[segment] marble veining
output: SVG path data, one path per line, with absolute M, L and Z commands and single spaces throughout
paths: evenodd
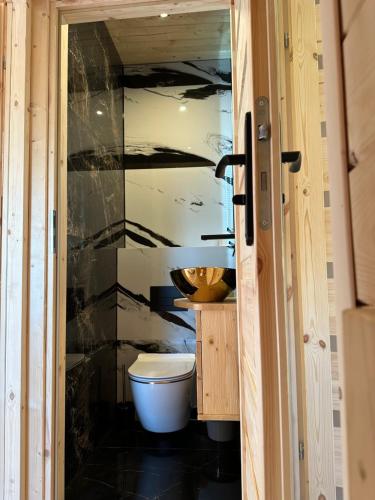
M 95 239 L 87 245 L 86 240 L 125 218 L 124 205 L 124 173 L 119 160 L 124 154 L 123 93 L 121 85 L 122 65 L 103 22 L 87 25 L 69 25 L 68 60 L 68 192 L 67 207 L 68 215 L 67 310 L 66 343 L 68 356 L 80 354 L 84 359 L 66 372 L 66 438 L 65 461 L 66 485 L 75 476 L 113 418 L 117 399 L 116 382 L 117 360 L 117 246 L 124 246 L 124 235 L 106 234 L 105 245 L 94 245 Z
M 214 242 L 201 240 L 201 234 L 219 234 L 229 232 L 233 226 L 233 208 L 231 200 L 233 193 L 233 178 L 230 168 L 225 179 L 216 179 L 214 174 L 216 165 L 224 154 L 232 153 L 232 101 L 230 60 L 219 60 L 124 66 L 125 152 L 127 165 L 125 175 L 125 191 L 126 217 L 185 247 L 210 246 Z M 145 246 L 127 235 L 125 245 L 133 248 Z

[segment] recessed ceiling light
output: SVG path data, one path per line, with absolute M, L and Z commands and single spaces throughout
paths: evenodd
M 103 111 L 99 110 L 97 110 L 96 113 L 98 115 L 103 115 Z
M 179 107 L 179 111 L 183 112 L 187 110 L 187 107 L 184 105 L 182 105 Z
M 165 12 L 161 13 L 160 16 L 161 18 L 165 18 L 168 17 L 169 14 Z

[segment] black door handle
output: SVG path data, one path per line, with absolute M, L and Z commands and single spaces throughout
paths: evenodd
M 281 162 L 284 163 L 290 163 L 289 170 L 289 172 L 294 173 L 295 173 L 299 172 L 301 168 L 302 158 L 301 152 L 297 151 L 292 151 L 290 152 L 282 152 L 281 155 Z
M 201 240 L 205 241 L 212 240 L 220 240 L 233 239 L 235 238 L 235 234 L 231 233 L 225 233 L 223 234 L 205 234 L 201 235 Z
M 246 161 L 245 156 L 244 154 L 236 154 L 234 155 L 226 155 L 221 159 L 216 168 L 215 172 L 215 176 L 218 178 L 224 178 L 225 172 L 227 166 L 239 165 L 243 165 Z
M 244 165 L 245 169 L 245 194 L 241 194 L 233 196 L 233 205 L 245 205 L 245 237 L 246 243 L 249 247 L 254 244 L 253 196 L 253 188 L 252 155 L 252 123 L 251 112 L 247 112 L 245 118 L 245 153 L 243 154 L 227 155 L 222 158 L 216 167 L 215 176 L 219 178 L 224 178 L 226 167 L 230 165 Z

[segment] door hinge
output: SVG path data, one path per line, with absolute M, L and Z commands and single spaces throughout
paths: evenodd
M 57 242 L 57 215 L 56 210 L 52 210 L 52 250 L 53 254 L 56 254 Z
M 289 34 L 288 32 L 284 32 L 284 48 L 287 49 L 289 48 Z
M 299 455 L 299 459 L 300 461 L 304 460 L 304 456 L 305 452 L 304 447 L 304 443 L 303 441 L 299 441 L 298 447 Z

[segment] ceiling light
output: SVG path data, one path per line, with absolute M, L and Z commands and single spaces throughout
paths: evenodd
M 161 13 L 160 16 L 161 18 L 165 18 L 168 17 L 169 14 L 165 12 Z
M 97 110 L 96 113 L 98 115 L 103 115 L 103 111 L 99 110 Z
M 187 107 L 184 105 L 182 105 L 179 107 L 179 111 L 183 112 L 187 110 Z

